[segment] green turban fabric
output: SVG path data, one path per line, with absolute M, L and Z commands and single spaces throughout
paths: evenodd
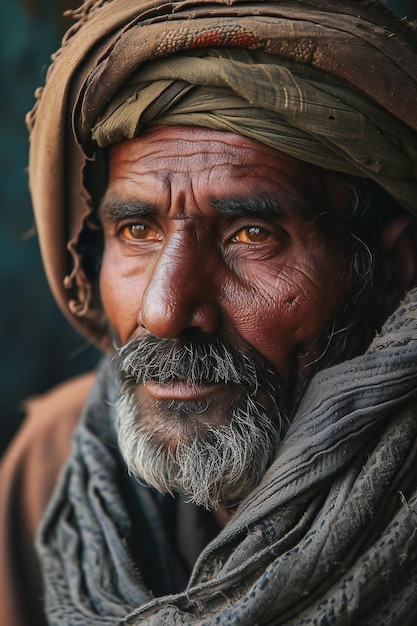
M 348 174 L 372 179 L 394 196 L 406 209 L 417 213 L 417 137 L 402 123 L 368 99 L 327 74 L 296 62 L 263 52 L 232 48 L 228 49 L 208 49 L 204 54 L 197 52 L 179 54 L 145 64 L 129 81 L 128 85 L 117 94 L 92 132 L 93 138 L 101 148 L 137 136 L 148 126 L 158 124 L 199 126 L 238 133 L 314 165 Z
M 417 48 L 412 24 L 401 20 L 378 2 L 365 0 L 286 0 L 271 2 L 263 0 L 173 0 L 87 0 L 75 14 L 77 21 L 67 34 L 47 75 L 46 86 L 38 92 L 39 99 L 27 121 L 31 130 L 30 185 L 45 269 L 55 298 L 74 326 L 104 349 L 110 344 L 102 309 L 92 303 L 92 287 L 83 267 L 84 240 L 79 238 L 98 203 L 106 182 L 102 146 L 140 133 L 148 124 L 192 124 L 211 128 L 232 130 L 316 165 L 374 180 L 408 210 L 417 215 Z

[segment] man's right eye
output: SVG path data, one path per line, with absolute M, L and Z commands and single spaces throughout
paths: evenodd
M 242 228 L 236 232 L 232 239 L 233 243 L 258 244 L 264 244 L 274 242 L 276 241 L 276 237 L 272 233 L 266 229 L 260 226 L 256 225 L 247 226 Z
M 141 241 L 160 241 L 162 238 L 160 234 L 153 228 L 143 223 L 134 223 L 123 226 L 119 231 L 120 238 L 126 241 L 136 242 Z

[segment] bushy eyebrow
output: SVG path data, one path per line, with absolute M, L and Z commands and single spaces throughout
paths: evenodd
M 232 198 L 217 198 L 211 199 L 210 204 L 224 216 L 228 218 L 232 218 L 248 216 L 284 218 L 290 217 L 295 218 L 311 219 L 313 215 L 312 207 L 303 197 L 284 194 L 278 198 L 265 194 L 258 194 L 246 197 Z M 151 217 L 157 213 L 157 208 L 152 204 L 139 200 L 122 200 L 110 197 L 103 199 L 99 209 L 100 220 L 115 222 L 128 218 Z
M 259 194 L 248 197 L 213 199 L 211 201 L 212 206 L 218 210 L 221 214 L 227 217 L 240 217 L 252 215 L 260 217 L 264 217 L 286 218 L 291 217 L 309 219 L 312 215 L 312 208 L 305 199 L 288 194 L 284 194 L 278 198 L 269 195 Z
M 104 198 L 99 209 L 99 216 L 102 221 L 105 220 L 115 222 L 125 218 L 148 217 L 154 214 L 156 209 L 153 205 L 137 200 L 128 200 L 124 201 L 116 200 L 113 198 Z

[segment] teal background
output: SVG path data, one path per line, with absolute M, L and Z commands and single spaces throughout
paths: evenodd
M 0 453 L 18 426 L 23 416 L 22 399 L 41 393 L 62 380 L 93 367 L 98 357 L 97 352 L 73 331 L 53 302 L 44 277 L 32 218 L 26 172 L 28 144 L 24 118 L 34 101 L 33 94 L 36 87 L 43 83 L 50 53 L 57 48 L 62 34 L 72 21 L 61 17 L 64 9 L 77 6 L 78 2 L 59 0 L 0 0 L 1 11 L 0 32 L 0 324 Z M 417 18 L 416 0 L 398 0 L 388 3 L 402 15 Z
M 28 141 L 24 118 L 34 102 L 34 91 L 38 85 L 43 84 L 51 53 L 59 46 L 61 35 L 73 21 L 62 17 L 63 10 L 71 6 L 71 2 L 56 0 L 1 0 L 0 39 L 0 284 L 0 452 L 20 422 L 22 415 L 22 400 L 32 395 L 40 393 L 64 379 L 92 367 L 97 359 L 97 354 L 68 324 L 52 299 L 43 272 L 32 215 L 26 175 Z

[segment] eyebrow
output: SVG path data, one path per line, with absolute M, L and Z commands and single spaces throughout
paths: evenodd
M 106 220 L 115 222 L 119 220 L 131 217 L 148 217 L 155 213 L 156 208 L 151 204 L 137 200 L 116 200 L 113 198 L 104 198 L 99 209 L 99 216 L 101 220 Z
M 211 204 L 215 208 L 223 215 L 227 217 L 238 217 L 250 215 L 262 217 L 268 216 L 272 217 L 281 218 L 297 217 L 308 218 L 312 217 L 312 208 L 305 198 L 303 199 L 290 193 L 281 193 L 279 198 L 264 194 L 251 195 L 250 197 L 238 198 L 211 199 Z
M 295 217 L 307 219 L 313 216 L 312 206 L 306 200 L 289 193 L 282 193 L 279 198 L 266 194 L 256 194 L 243 198 L 233 198 L 211 199 L 210 204 L 224 216 L 230 218 L 242 217 L 250 215 L 261 217 L 270 216 L 268 217 L 284 218 Z M 111 198 L 104 198 L 99 208 L 99 219 L 114 222 L 127 218 L 149 217 L 157 213 L 157 208 L 152 204 L 139 200 L 122 200 Z

